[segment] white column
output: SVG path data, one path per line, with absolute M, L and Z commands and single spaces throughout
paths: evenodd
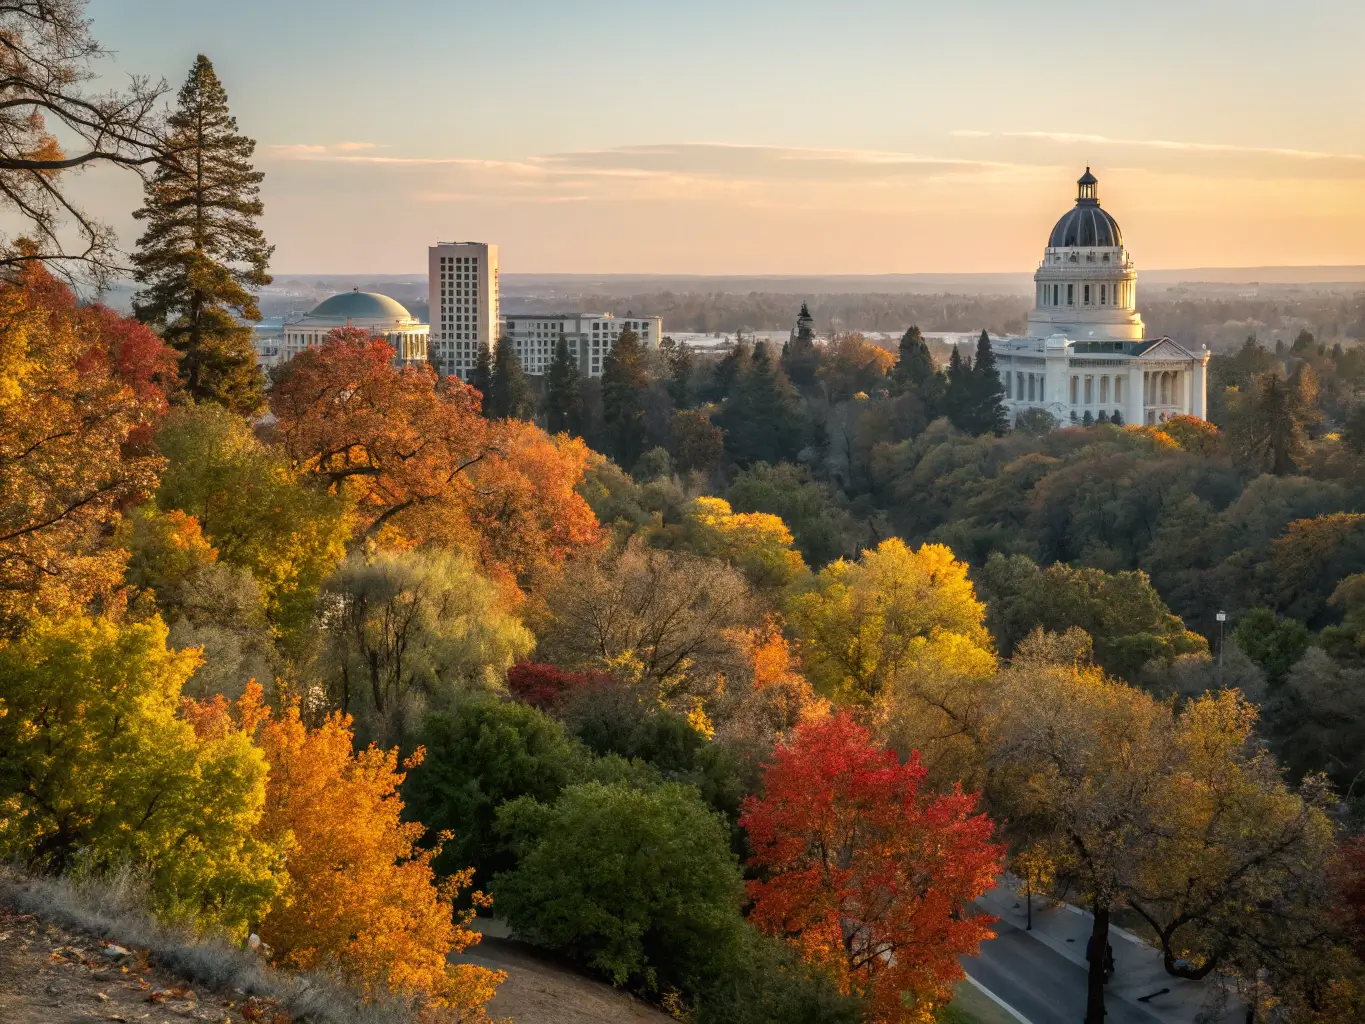
M 1190 408 L 1191 414 L 1200 418 L 1206 418 L 1207 414 L 1207 365 L 1211 355 L 1206 346 L 1194 363 L 1191 376 L 1190 401 Z
M 1145 422 L 1144 410 L 1145 398 L 1145 376 L 1140 362 L 1133 360 L 1128 367 L 1127 394 L 1123 412 L 1126 423 L 1133 425 L 1140 425 Z

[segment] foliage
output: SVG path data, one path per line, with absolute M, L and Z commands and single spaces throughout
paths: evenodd
M 745 928 L 739 954 L 726 970 L 709 979 L 693 1013 L 697 1024 L 862 1024 L 866 1019 L 866 1000 L 854 994 L 841 993 L 826 974 L 817 967 L 803 961 L 798 953 L 778 939 Z
M 1217 427 L 1206 420 L 1191 415 L 1176 415 L 1160 424 L 1159 430 L 1173 439 L 1185 451 L 1213 456 L 1220 450 L 1222 437 Z
M 1309 646 L 1290 668 L 1279 687 L 1263 707 L 1267 734 L 1289 777 L 1297 780 L 1318 771 L 1324 771 L 1345 797 L 1360 798 L 1365 759 L 1361 738 L 1365 733 L 1365 668 L 1337 663 L 1319 648 Z
M 920 1021 L 925 1010 L 947 1002 L 963 974 L 957 958 L 975 954 L 982 940 L 993 936 L 991 918 L 963 913 L 968 904 L 993 886 L 1003 850 L 991 842 L 993 823 L 976 811 L 976 797 L 955 793 L 924 797 L 918 791 L 925 774 L 916 757 L 901 765 L 892 752 L 873 745 L 866 731 L 844 714 L 800 726 L 765 771 L 762 798 L 749 797 L 741 820 L 755 852 L 750 865 L 763 873 L 747 887 L 754 904 L 749 920 L 770 933 L 786 937 L 805 959 L 829 971 L 842 989 L 869 996 L 874 1021 Z
M 450 833 L 432 864 L 439 875 L 455 874 L 466 866 L 474 867 L 476 881 L 484 884 L 496 872 L 512 868 L 515 864 L 494 832 L 496 808 L 523 795 L 550 804 L 567 785 L 583 780 L 590 754 L 567 735 L 562 724 L 543 712 L 525 704 L 484 696 L 460 700 L 451 710 L 432 713 L 424 720 L 419 739 L 427 754 L 421 763 L 412 769 L 404 789 L 409 816 L 424 823 L 430 836 Z
M 166 369 L 167 350 L 143 329 L 99 308 L 77 309 L 71 292 L 34 264 L 16 282 L 0 283 L 0 635 L 13 634 L 30 614 L 63 615 L 82 608 L 117 605 L 124 554 L 109 541 L 121 507 L 153 487 L 161 461 L 145 448 L 145 434 L 165 410 L 165 398 L 156 380 Z
M 581 392 L 581 376 L 576 355 L 571 353 L 566 337 L 561 335 L 557 342 L 547 377 L 545 404 L 547 428 L 551 433 L 566 432 L 580 436 L 583 429 L 583 402 Z
M 274 717 L 262 704 L 259 688 L 252 687 L 235 708 L 240 731 L 231 728 L 221 704 L 205 713 L 203 727 L 239 737 L 254 736 L 271 768 L 261 832 L 273 841 L 289 844 L 287 900 L 277 901 L 261 923 L 260 933 L 280 961 L 303 971 L 333 965 L 371 997 L 386 991 L 418 997 L 433 1007 L 475 1013 L 493 994 L 504 975 L 477 966 L 448 964 L 447 955 L 475 944 L 480 936 L 466 928 L 475 911 L 454 912 L 454 899 L 471 884 L 472 870 L 453 873 L 438 887 L 431 865 L 434 853 L 417 847 L 424 826 L 400 820 L 404 805 L 398 794 L 404 780 L 395 752 L 370 747 L 355 753 L 349 718 L 334 712 L 316 730 L 306 728 L 294 703 Z M 474 905 L 487 905 L 481 893 L 473 893 Z
M 985 607 L 975 598 L 966 567 L 941 545 L 924 545 L 916 552 L 894 537 L 863 553 L 855 563 L 840 559 L 819 571 L 811 588 L 790 600 L 787 615 L 813 682 L 825 692 L 867 702 L 888 692 L 899 676 L 914 669 L 917 663 L 956 659 L 963 646 L 989 656 L 992 642 L 982 622 Z
M 677 990 L 691 998 L 738 953 L 744 926 L 739 910 L 743 895 L 739 869 L 729 848 L 724 822 L 706 808 L 691 787 L 669 783 L 648 790 L 593 782 L 569 787 L 550 805 L 525 796 L 504 806 L 498 814 L 499 828 L 517 850 L 518 866 L 493 880 L 498 909 L 516 932 L 607 976 L 616 984 L 634 983 L 656 993 Z
M 724 433 L 712 423 L 708 415 L 701 411 L 684 409 L 678 412 L 674 418 L 671 430 L 671 448 L 676 465 L 681 472 L 696 472 L 708 473 L 714 469 L 724 455 Z
M 1144 572 L 1107 573 L 1099 569 L 1075 569 L 1059 562 L 1042 569 L 1022 554 L 1007 558 L 997 553 L 991 556 L 979 574 L 982 591 L 990 610 L 989 621 L 1002 653 L 1008 655 L 1021 640 L 1036 628 L 1061 633 L 1074 626 L 1083 629 L 1093 638 L 1097 661 L 1110 673 L 1134 681 L 1145 664 L 1155 659 L 1169 663 L 1181 655 L 1208 652 L 1204 638 L 1185 629 L 1179 618 L 1168 611 Z
M 607 674 L 599 672 L 572 672 L 548 664 L 521 662 L 508 669 L 506 682 L 508 689 L 518 700 L 541 710 L 551 710 L 564 700 L 585 687 L 603 684 L 611 679 Z
M 1266 608 L 1256 608 L 1245 614 L 1234 631 L 1233 636 L 1238 647 L 1265 672 L 1268 683 L 1273 687 L 1282 683 L 1289 671 L 1309 646 L 1310 636 L 1303 624 L 1293 619 L 1278 619 L 1273 610 Z
M 351 525 L 344 500 L 313 488 L 292 469 L 281 451 L 258 440 L 241 419 L 213 404 L 175 408 L 155 440 L 167 462 L 154 498 L 160 510 L 193 516 L 223 563 L 247 570 L 262 590 L 270 623 L 283 635 L 296 638 L 306 629 L 313 616 L 319 588 L 341 558 Z
M 169 916 L 193 918 L 243 935 L 280 889 L 279 861 L 287 843 L 257 834 L 266 799 L 266 763 L 242 735 L 198 739 L 191 725 L 177 717 L 181 688 L 196 666 L 196 653 L 167 651 L 165 627 L 158 621 L 125 625 L 77 614 L 59 622 L 38 621 L 22 639 L 0 647 L 0 820 L 0 854 L 55 872 L 77 868 L 99 872 L 127 866 L 146 874 L 159 912 Z
M 519 358 L 514 353 L 510 342 L 505 340 L 498 345 L 494 356 L 489 389 L 484 398 L 482 413 L 490 419 L 530 419 L 535 407 L 535 399 Z
M 1259 374 L 1252 378 L 1244 395 L 1239 395 L 1232 409 L 1229 427 L 1233 447 L 1239 459 L 1255 469 L 1281 475 L 1292 473 L 1306 457 L 1307 447 L 1306 425 L 1313 419 L 1317 384 L 1311 368 L 1304 366 L 1288 379 L 1273 371 Z
M 753 585 L 761 589 L 779 589 L 790 584 L 805 574 L 806 568 L 799 552 L 793 550 L 791 533 L 778 516 L 759 512 L 735 513 L 724 499 L 700 496 L 690 504 L 683 527 L 690 547 L 699 554 L 725 562 L 741 570 Z
M 133 216 L 147 223 L 133 258 L 136 280 L 142 287 L 133 300 L 137 319 L 153 325 L 181 355 L 181 377 L 191 398 L 213 401 L 241 414 L 255 413 L 264 403 L 262 373 L 258 367 L 250 322 L 262 317 L 253 292 L 271 282 L 267 267 L 273 252 L 257 223 L 265 210 L 258 194 L 264 175 L 250 165 L 255 142 L 238 133 L 236 121 L 228 112 L 227 97 L 210 61 L 202 54 L 195 60 L 168 121 L 168 156 L 145 181 L 145 203 Z
M 775 365 L 766 343 L 759 342 L 748 355 L 737 346 L 733 380 L 724 391 L 725 402 L 715 419 L 724 432 L 727 453 L 741 467 L 757 462 L 774 462 L 795 457 L 803 448 L 808 432 L 805 416 L 796 392 L 779 365 Z
M 621 332 L 602 362 L 602 391 L 603 419 L 609 437 L 610 453 L 622 466 L 632 466 L 643 450 L 643 409 L 640 397 L 650 381 L 644 351 L 637 333 L 627 328 Z
M 861 334 L 855 332 L 836 336 L 823 351 L 818 377 L 830 402 L 846 401 L 861 393 L 868 393 L 886 385 L 886 376 L 894 364 L 895 358 L 889 351 L 868 342 Z
M 430 703 L 447 703 L 463 690 L 496 689 L 511 666 L 531 651 L 535 639 L 507 609 L 500 590 L 459 556 L 437 550 L 397 552 L 353 552 L 327 583 L 327 592 L 335 603 L 328 618 L 327 680 L 333 707 L 358 717 L 368 735 L 382 737 L 385 743 L 398 742 L 417 724 L 412 718 Z
M 739 512 L 762 512 L 778 516 L 791 531 L 794 543 L 806 561 L 819 567 L 847 552 L 851 546 L 855 530 L 852 518 L 832 488 L 811 478 L 809 473 L 789 463 L 770 465 L 761 463 L 750 467 L 736 475 L 727 493 L 731 506 Z

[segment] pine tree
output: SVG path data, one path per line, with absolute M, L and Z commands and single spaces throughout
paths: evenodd
M 535 407 L 534 396 L 527 378 L 510 342 L 504 339 L 499 342 L 494 353 L 489 395 L 485 403 L 485 413 L 491 419 L 530 419 Z
M 804 301 L 794 328 L 787 343 L 783 347 L 781 355 L 781 365 L 789 379 L 799 387 L 810 387 L 814 385 L 821 361 L 821 353 L 815 343 L 814 321 Z
M 944 374 L 937 366 L 918 326 L 911 326 L 902 337 L 899 348 L 897 361 L 889 373 L 893 391 L 898 394 L 912 393 L 918 396 L 923 407 L 925 420 L 932 420 L 942 412 L 945 386 Z
M 547 377 L 545 406 L 547 426 L 551 433 L 568 432 L 578 436 L 582 431 L 582 409 L 581 376 L 577 360 L 570 352 L 567 339 L 562 333 L 558 339 Z
M 759 342 L 754 347 L 748 370 L 734 385 L 719 418 L 725 432 L 727 447 L 736 461 L 743 465 L 759 462 L 775 463 L 794 459 L 807 442 L 807 430 L 798 396 L 779 365 L 775 364 L 765 342 Z
M 676 408 L 683 409 L 689 408 L 693 405 L 692 378 L 694 363 L 691 348 L 685 343 L 678 344 L 670 337 L 665 337 L 660 346 L 670 373 L 666 388 Z
M 482 396 L 482 403 L 481 410 L 484 416 L 491 418 L 491 399 L 493 370 L 491 353 L 487 345 L 480 345 L 475 365 L 470 373 L 467 383 L 475 389 L 479 391 Z
M 1094 425 L 1095 419 L 1091 411 L 1087 409 L 1084 413 L 1081 420 L 1082 426 L 1089 427 Z
M 990 433 L 1001 437 L 1009 428 L 1009 419 L 1003 403 L 1005 392 L 999 373 L 988 333 L 983 329 L 978 340 L 976 356 L 972 370 L 972 380 L 974 433 L 980 435 Z
M 975 426 L 972 364 L 970 358 L 964 360 L 955 344 L 950 354 L 947 370 L 943 410 L 954 427 L 965 432 L 975 433 Z
M 1111 419 L 1111 423 L 1115 426 L 1122 426 L 1124 422 L 1120 410 L 1115 410 Z
M 263 377 L 257 365 L 252 327 L 240 321 L 261 319 L 253 290 L 270 283 L 267 267 L 273 250 L 257 223 L 264 210 L 258 194 L 264 175 L 251 166 L 255 142 L 238 133 L 236 121 L 228 112 L 227 96 L 209 60 L 200 54 L 192 68 L 168 122 L 171 156 L 146 180 L 144 206 L 133 215 L 147 224 L 133 259 L 136 281 L 142 286 L 134 299 L 134 311 L 139 320 L 154 326 L 181 355 L 180 375 L 191 398 L 217 402 L 238 413 L 254 413 L 263 403 Z
M 611 350 L 603 361 L 602 390 L 603 416 L 615 460 L 621 467 L 633 467 L 645 448 L 645 431 L 642 395 L 649 383 L 645 355 L 637 334 L 628 329 L 621 332 Z

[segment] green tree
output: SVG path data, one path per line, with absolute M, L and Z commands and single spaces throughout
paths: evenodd
M 1265 672 L 1266 679 L 1272 688 L 1277 687 L 1284 681 L 1291 668 L 1302 656 L 1309 646 L 1311 638 L 1308 630 L 1303 623 L 1291 618 L 1278 619 L 1273 609 L 1257 608 L 1245 614 L 1233 632 L 1233 637 L 1238 647 Z
M 534 396 L 520 361 L 513 351 L 513 346 L 506 338 L 497 345 L 494 356 L 489 390 L 484 403 L 484 414 L 492 419 L 530 419 L 535 406 Z
M 893 386 L 900 393 L 912 392 L 917 395 L 923 405 L 926 420 L 931 420 L 940 414 L 944 396 L 945 381 L 943 373 L 937 366 L 919 328 L 913 325 L 903 335 L 899 345 L 897 359 L 890 375 Z
M 661 343 L 661 349 L 668 371 L 666 389 L 677 409 L 689 409 L 693 404 L 694 397 L 692 380 L 695 364 L 691 348 L 685 343 L 677 343 L 670 337 L 664 337 Z
M 603 417 L 612 457 L 623 467 L 632 467 L 643 451 L 646 441 L 643 394 L 650 383 L 645 354 L 638 335 L 633 330 L 622 330 L 604 361 L 601 381 Z
M 760 463 L 738 473 L 728 492 L 728 499 L 736 512 L 764 512 L 780 517 L 791 531 L 794 542 L 807 562 L 816 568 L 840 556 L 854 547 L 855 525 L 839 496 L 828 484 L 812 479 L 804 468 L 785 462 L 774 465 Z
M 760 342 L 754 346 L 748 369 L 736 381 L 718 417 L 732 458 L 742 466 L 762 461 L 772 463 L 794 459 L 806 442 L 808 432 L 803 408 L 794 389 L 779 366 L 773 363 L 766 343 Z
M 481 344 L 477 354 L 475 364 L 470 373 L 467 383 L 479 392 L 482 397 L 481 412 L 485 417 L 492 418 L 491 407 L 493 380 L 493 358 L 488 346 Z
M 797 386 L 803 388 L 812 387 L 815 383 L 822 359 L 822 354 L 815 342 L 814 322 L 804 301 L 790 337 L 781 352 L 781 365 L 788 378 Z
M 552 804 L 566 786 L 584 780 L 590 756 L 586 748 L 569 736 L 559 721 L 529 705 L 485 695 L 464 698 L 448 711 L 433 712 L 424 719 L 418 741 L 427 751 L 421 763 L 410 771 L 403 789 L 407 813 L 413 820 L 422 821 L 432 835 L 449 830 L 455 837 L 446 841 L 434 863 L 439 874 L 450 875 L 470 866 L 476 868 L 476 888 L 484 888 L 493 873 L 514 867 L 514 860 L 494 830 L 496 811 L 505 802 L 524 796 Z
M 198 660 L 197 651 L 168 651 L 166 629 L 159 620 L 120 626 L 107 620 L 78 615 L 57 623 L 41 622 L 20 640 L 0 647 L 0 799 L 0 856 L 54 872 L 81 866 L 96 872 L 129 865 L 147 874 L 157 909 L 167 915 L 192 917 L 240 932 L 259 917 L 279 888 L 278 864 L 282 851 L 252 837 L 265 808 L 267 763 L 242 732 L 200 740 L 189 722 L 177 717 L 182 687 Z
M 251 166 L 255 142 L 238 133 L 236 121 L 228 112 L 227 97 L 210 61 L 200 54 L 192 68 L 169 120 L 168 155 L 146 181 L 144 206 L 133 215 L 147 224 L 133 258 L 135 280 L 142 286 L 134 299 L 135 316 L 158 329 L 181 356 L 180 373 L 189 394 L 197 400 L 211 400 L 241 414 L 255 413 L 264 403 L 264 379 L 257 365 L 250 322 L 261 316 L 253 291 L 271 282 L 267 267 L 273 251 L 257 223 L 264 210 L 258 194 L 264 175 Z
M 562 333 L 557 342 L 547 377 L 545 402 L 547 426 L 550 433 L 566 432 L 580 436 L 583 428 L 583 403 L 581 391 L 581 375 L 576 355 L 571 352 L 567 339 Z
M 525 796 L 501 807 L 497 825 L 517 851 L 517 867 L 494 878 L 494 901 L 516 934 L 565 955 L 621 984 L 635 983 L 657 993 L 677 989 L 690 998 L 705 990 L 707 982 L 739 956 L 745 930 L 740 908 L 744 895 L 738 863 L 730 849 L 725 821 L 706 807 L 692 787 L 671 783 L 644 790 L 621 784 L 586 783 L 567 788 L 552 805 Z
M 952 425 L 963 432 L 974 433 L 976 425 L 972 367 L 970 358 L 964 360 L 958 348 L 954 346 L 951 352 L 946 372 L 943 406 L 943 410 Z
M 679 470 L 684 473 L 695 471 L 708 473 L 714 470 L 724 454 L 724 432 L 713 424 L 706 413 L 699 410 L 683 409 L 674 416 L 671 428 L 671 438 L 674 460 Z
M 974 433 L 1002 436 L 1009 430 L 1008 415 L 1003 404 L 1005 390 L 1000 377 L 988 332 L 983 329 L 978 340 L 976 354 L 971 373 L 973 407 Z
M 1303 364 L 1288 379 L 1273 371 L 1259 374 L 1252 379 L 1247 394 L 1236 403 L 1230 431 L 1235 449 L 1240 459 L 1250 467 L 1278 475 L 1294 473 L 1307 454 L 1307 426 L 1315 419 L 1316 379 L 1311 367 Z

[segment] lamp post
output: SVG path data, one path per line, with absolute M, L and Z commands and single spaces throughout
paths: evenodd
M 1223 665 L 1224 641 L 1224 634 L 1225 624 L 1227 617 L 1225 611 L 1219 610 L 1216 614 L 1216 619 L 1219 624 L 1219 657 L 1218 662 L 1220 671 Z

